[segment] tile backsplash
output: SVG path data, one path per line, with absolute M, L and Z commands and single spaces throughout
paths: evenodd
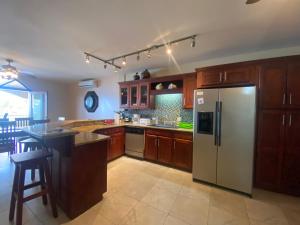
M 182 94 L 166 94 L 162 95 L 157 95 L 155 98 L 155 109 L 130 109 L 126 111 L 125 115 L 140 114 L 142 118 L 149 118 L 156 117 L 160 120 L 165 119 L 163 120 L 176 121 L 177 116 L 178 117 L 182 117 L 182 121 L 187 122 L 192 122 L 193 120 L 193 110 L 189 110 L 185 109 L 182 108 Z

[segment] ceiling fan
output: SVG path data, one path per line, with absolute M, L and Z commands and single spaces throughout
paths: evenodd
M 246 3 L 247 4 L 253 4 L 259 2 L 261 0 L 247 0 Z
M 35 76 L 31 73 L 30 72 L 17 70 L 17 68 L 16 67 L 11 65 L 14 61 L 11 59 L 6 59 L 7 63 L 6 65 L 2 65 L 2 66 L 0 70 L 0 78 L 5 79 L 11 80 L 12 79 L 16 79 L 21 76 L 29 76 L 33 77 Z

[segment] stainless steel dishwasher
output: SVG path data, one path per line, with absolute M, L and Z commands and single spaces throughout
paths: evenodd
M 126 127 L 125 130 L 125 151 L 126 155 L 127 155 L 139 158 L 144 158 L 144 145 L 145 147 L 144 140 L 144 130 L 143 128 L 135 127 Z

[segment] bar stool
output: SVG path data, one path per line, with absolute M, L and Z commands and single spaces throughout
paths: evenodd
M 28 152 L 11 155 L 11 159 L 15 166 L 15 172 L 12 191 L 10 207 L 9 218 L 10 221 L 14 220 L 15 208 L 17 202 L 16 225 L 22 225 L 22 219 L 23 203 L 28 201 L 42 196 L 43 204 L 46 205 L 47 203 L 47 193 L 49 196 L 53 216 L 58 217 L 55 199 L 52 187 L 52 182 L 48 162 L 47 158 L 52 156 L 52 154 L 46 150 L 38 150 L 36 151 Z M 38 168 L 40 177 L 40 181 L 25 185 L 25 174 L 26 170 L 30 170 Z M 35 193 L 35 194 L 24 197 L 24 190 L 25 190 L 41 185 L 41 192 Z

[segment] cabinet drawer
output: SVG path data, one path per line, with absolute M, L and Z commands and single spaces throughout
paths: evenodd
M 166 130 L 160 129 L 146 129 L 146 134 L 155 135 L 159 136 L 172 137 L 173 135 L 173 131 Z
M 193 139 L 193 133 L 187 132 L 180 132 L 176 131 L 178 132 L 174 132 L 174 138 L 178 139 L 182 139 L 192 141 Z

